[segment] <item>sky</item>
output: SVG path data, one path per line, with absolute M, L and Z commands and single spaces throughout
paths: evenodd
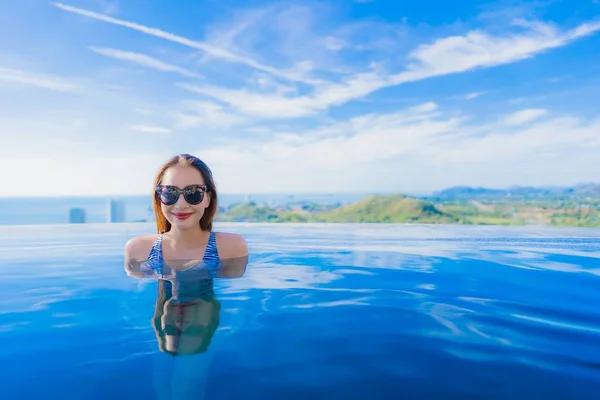
M 60 2 L 33 0 L 0 0 L 0 167 L 4 172 L 0 196 L 116 195 L 149 194 L 157 168 L 170 156 L 183 152 L 197 155 L 211 167 L 220 193 L 427 193 L 459 185 L 505 188 L 513 185 L 558 186 L 600 181 L 600 0 L 539 1 L 351 0 L 316 1 L 202 0 L 155 1 L 97 0 L 67 0 Z

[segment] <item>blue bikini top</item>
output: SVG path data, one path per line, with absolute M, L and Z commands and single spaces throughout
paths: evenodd
M 163 233 L 158 236 L 151 249 L 147 260 L 142 267 L 147 272 L 153 272 L 161 279 L 167 280 L 173 282 L 173 301 L 185 302 L 200 298 L 212 297 L 214 293 L 213 280 L 216 276 L 220 261 L 214 232 L 211 231 L 206 249 L 202 260 L 198 263 L 188 268 L 181 270 L 175 270 L 171 268 L 164 262 L 162 246 L 163 240 Z

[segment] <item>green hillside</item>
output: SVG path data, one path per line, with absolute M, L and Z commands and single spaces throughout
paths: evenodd
M 415 198 L 400 194 L 382 195 L 370 195 L 359 201 L 350 205 L 330 204 L 326 205 L 313 202 L 302 202 L 286 203 L 275 208 L 250 202 L 235 205 L 218 213 L 216 219 L 222 221 L 245 222 L 328 222 L 351 223 L 440 223 L 484 225 L 537 225 L 571 227 L 600 227 L 600 184 L 583 184 L 569 188 L 543 188 L 513 187 L 505 190 L 463 187 L 452 188 L 430 197 Z
M 392 195 L 375 195 L 369 196 L 359 202 L 349 205 L 340 207 L 329 212 L 320 214 L 319 219 L 330 222 L 374 222 L 397 223 L 419 222 L 422 223 L 446 223 L 459 222 L 458 218 L 450 214 L 445 213 L 437 209 L 432 203 L 398 194 Z
M 264 206 L 260 206 L 253 202 L 247 202 L 249 203 L 238 204 L 234 206 L 225 213 L 220 214 L 220 220 L 226 221 L 243 222 L 279 222 L 280 214 L 277 210 Z
M 349 205 L 336 207 L 331 210 L 321 211 L 312 211 L 311 206 L 303 209 L 276 209 L 266 206 L 258 205 L 253 202 L 235 205 L 225 213 L 220 213 L 217 220 L 239 222 L 360 222 L 403 223 L 411 222 L 428 223 L 460 223 L 460 218 L 438 210 L 432 203 L 421 200 L 396 194 L 394 195 L 377 195 L 369 196 L 359 202 Z

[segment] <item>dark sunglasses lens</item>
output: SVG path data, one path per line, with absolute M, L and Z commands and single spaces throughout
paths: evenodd
M 190 204 L 194 205 L 198 204 L 202 201 L 204 196 L 204 192 L 201 189 L 197 188 L 191 188 L 186 190 L 184 193 L 185 200 Z
M 166 205 L 172 205 L 176 203 L 178 199 L 179 196 L 178 192 L 169 188 L 162 188 L 159 192 L 159 197 L 161 202 Z

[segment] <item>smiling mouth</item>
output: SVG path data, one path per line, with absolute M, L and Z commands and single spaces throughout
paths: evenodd
M 173 213 L 174 216 L 179 219 L 185 219 L 192 215 L 192 213 Z

